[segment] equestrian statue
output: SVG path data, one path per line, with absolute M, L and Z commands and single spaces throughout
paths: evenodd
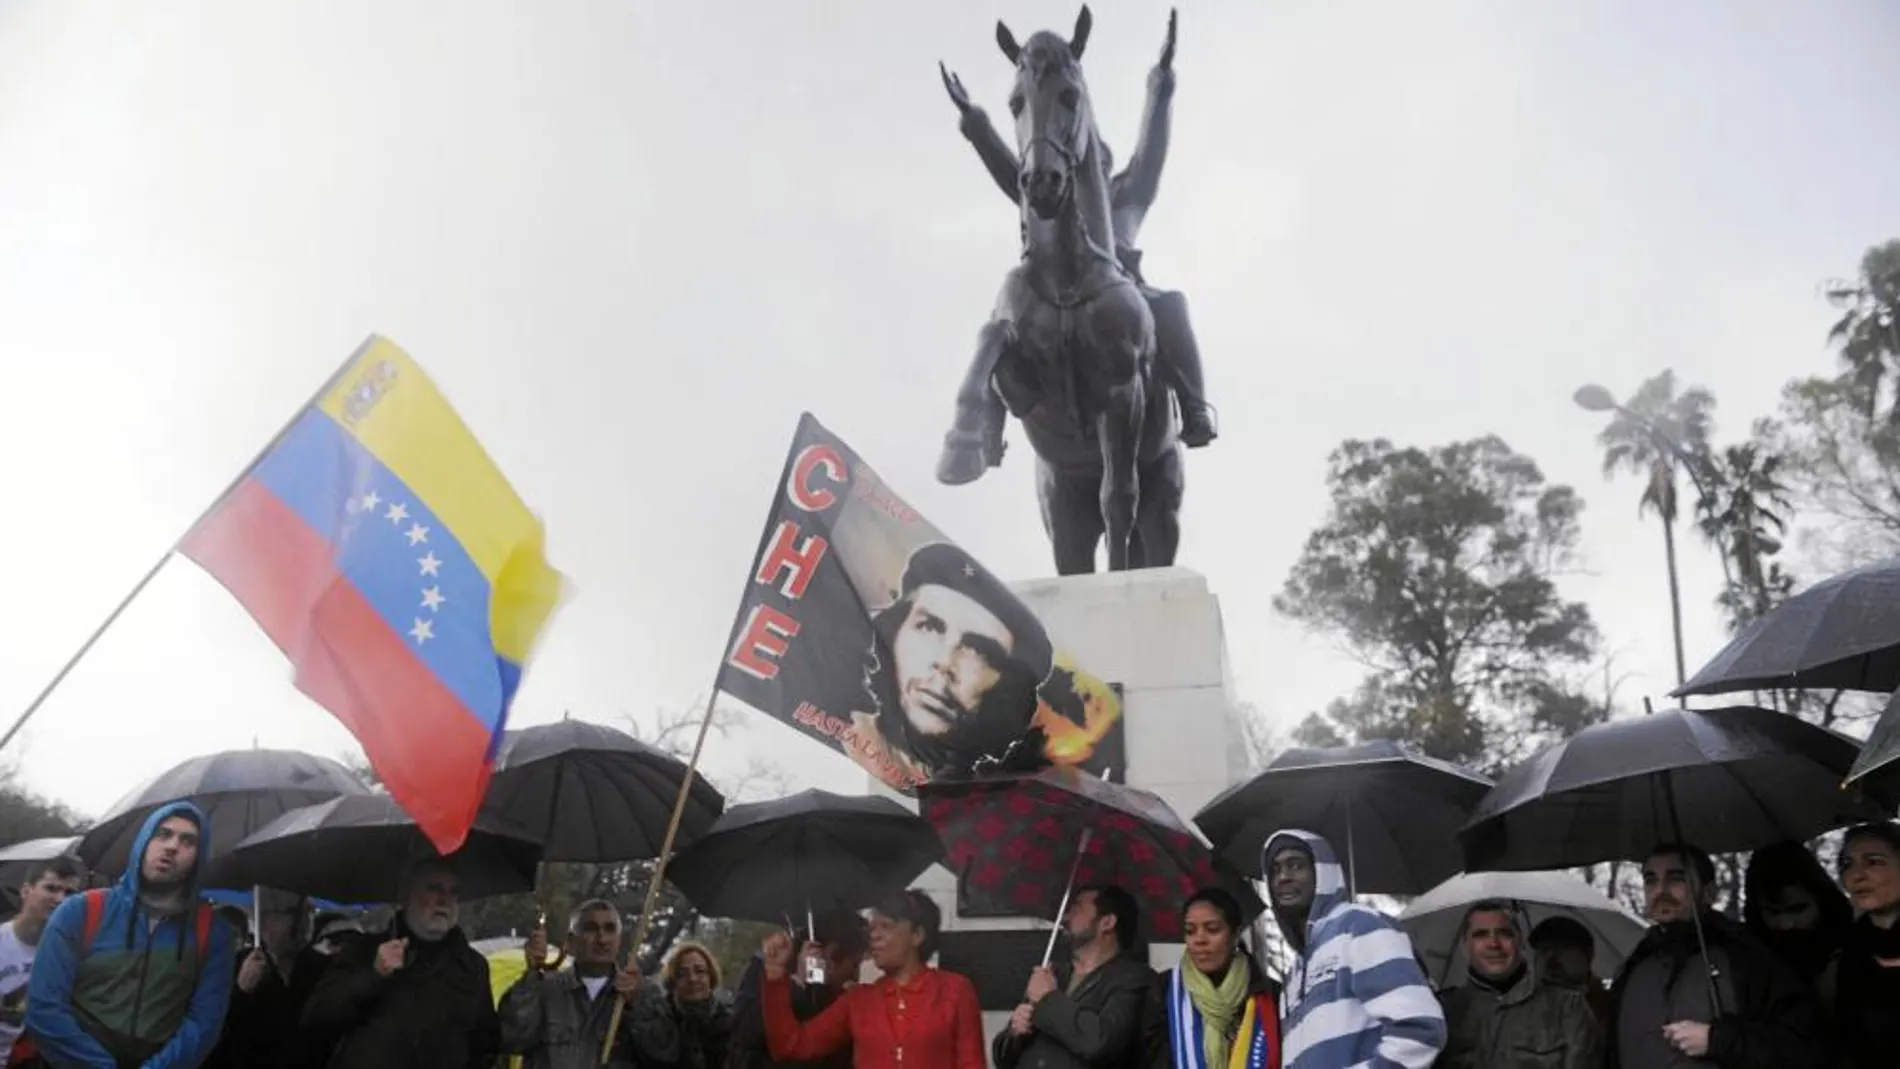
M 1140 135 L 1127 168 L 1118 174 L 1099 131 L 1080 64 L 1093 22 L 1085 5 L 1069 39 L 1044 30 L 1019 43 L 1004 22 L 996 25 L 997 44 L 1016 69 L 1009 105 L 1016 129 L 1016 150 L 1010 149 L 955 75 L 940 65 L 940 76 L 960 116 L 960 127 L 997 185 L 1020 209 L 1022 261 L 1010 271 L 961 387 L 936 474 L 951 486 L 971 482 L 1002 461 L 1005 414 L 1018 417 L 1037 456 L 1037 492 L 1059 575 L 1095 571 L 1096 547 L 1106 538 L 1109 570 L 1171 565 L 1179 544 L 1178 517 L 1184 490 L 1183 447 L 1203 447 L 1217 436 L 1214 412 L 1206 398 L 1199 353 L 1182 294 L 1155 289 L 1143 279 L 1136 235 L 1155 199 L 1168 145 L 1177 19 L 1172 12 L 1160 59 L 1148 76 L 1148 99 Z

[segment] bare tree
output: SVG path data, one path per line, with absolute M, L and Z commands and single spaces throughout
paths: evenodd
M 1267 718 L 1255 704 L 1243 701 L 1236 705 L 1234 713 L 1239 723 L 1248 763 L 1248 774 L 1253 775 L 1263 770 L 1281 752 L 1287 748 L 1286 742 L 1281 733 L 1269 723 Z
M 743 724 L 736 711 L 707 703 L 698 703 L 678 711 L 658 710 L 648 722 L 630 715 L 621 718 L 630 734 L 684 761 L 689 760 L 704 716 L 713 717 L 708 733 L 726 740 Z M 789 791 L 789 779 L 781 766 L 751 754 L 745 766 L 737 773 L 709 779 L 730 800 L 750 800 L 782 796 Z

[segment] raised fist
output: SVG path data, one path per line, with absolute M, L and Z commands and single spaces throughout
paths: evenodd
M 403 967 L 409 940 L 405 937 L 390 940 L 381 944 L 378 949 L 375 960 L 375 968 L 378 974 L 385 977 L 392 975 Z
M 766 976 L 771 979 L 779 979 L 786 976 L 792 959 L 792 940 L 786 932 L 775 930 L 764 938 L 761 947 L 761 955 Z
M 547 933 L 545 927 L 537 924 L 524 944 L 523 950 L 527 968 L 531 971 L 542 969 L 547 963 Z
M 614 982 L 615 991 L 624 1002 L 631 1003 L 636 999 L 640 990 L 643 978 L 636 963 L 630 960 L 625 966 L 616 971 Z

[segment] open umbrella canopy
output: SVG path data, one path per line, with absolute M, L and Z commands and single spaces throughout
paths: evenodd
M 1863 744 L 1848 777 L 1850 781 L 1857 781 L 1879 770 L 1892 767 L 1900 758 L 1900 689 L 1890 697 Z
M 867 908 L 887 892 L 901 890 L 945 854 L 943 845 L 931 825 L 895 801 L 881 797 L 845 796 L 809 789 L 783 799 L 735 806 L 725 812 L 706 834 L 678 853 L 665 873 L 700 912 L 710 916 L 773 922 L 831 910 Z
M 209 877 L 216 886 L 263 886 L 341 902 L 400 902 L 404 877 L 412 863 L 439 856 L 415 823 L 392 798 L 376 794 L 343 797 L 286 813 L 239 844 L 212 864 Z M 457 875 L 461 899 L 466 900 L 533 889 L 541 850 L 530 833 L 490 814 L 481 814 L 463 847 L 447 858 Z
M 76 836 L 63 836 L 34 839 L 14 843 L 0 849 L 0 865 L 18 862 L 36 862 L 63 856 L 78 858 L 77 849 L 82 837 Z
M 1253 779 L 1226 789 L 1193 818 L 1228 863 L 1253 878 L 1262 872 L 1260 852 L 1274 831 L 1297 827 L 1324 836 L 1347 865 L 1355 892 L 1417 895 L 1460 870 L 1461 858 L 1447 847 L 1491 785 L 1490 779 L 1460 766 L 1430 758 L 1390 740 L 1373 740 L 1356 746 L 1286 750 Z
M 209 837 L 213 858 L 288 811 L 340 797 L 370 795 L 372 790 L 338 761 L 296 751 L 253 749 L 220 752 L 192 758 L 171 768 L 125 796 L 82 839 L 78 855 L 95 871 L 112 877 L 124 871 L 134 841 L 152 810 L 175 801 L 188 799 L 206 814 Z
M 24 882 L 28 871 L 37 863 L 63 856 L 78 859 L 77 851 L 80 841 L 78 836 L 33 839 L 15 843 L 0 849 L 0 892 L 11 891 L 17 892 Z
M 620 730 L 573 719 L 505 732 L 481 811 L 527 829 L 543 844 L 545 861 L 606 863 L 651 859 L 659 854 L 681 782 L 688 774 L 686 763 Z M 724 799 L 710 783 L 695 775 L 675 845 L 691 842 L 710 828 L 724 808 Z
M 919 788 L 920 811 L 937 830 L 947 852 L 946 865 L 957 875 L 962 915 L 1033 916 L 1054 919 L 1073 871 L 1076 886 L 1110 882 L 1128 891 L 1140 905 L 1148 935 L 1164 940 L 1179 940 L 1181 903 L 1200 887 L 1221 886 L 1235 894 L 1250 918 L 1264 908 L 1249 886 L 1218 859 L 1171 807 L 1152 793 L 1084 775 L 1071 766 L 1057 766 L 1031 774 L 930 781 Z
M 1466 961 L 1461 949 L 1465 912 L 1473 905 L 1490 900 L 1506 902 L 1518 917 L 1523 936 L 1552 916 L 1567 916 L 1581 923 L 1594 937 L 1593 975 L 1612 978 L 1648 930 L 1644 923 L 1598 889 L 1565 872 L 1487 872 L 1456 875 L 1413 901 L 1397 918 L 1398 925 L 1411 937 L 1415 948 L 1425 960 L 1429 975 L 1441 982 L 1458 980 L 1451 967 Z
M 254 907 L 254 889 L 237 889 L 215 888 L 201 891 L 200 897 L 216 906 L 239 908 L 249 913 Z M 309 898 L 304 900 L 305 907 L 318 912 L 333 913 L 352 913 L 366 911 L 373 907 L 369 904 L 347 904 L 334 902 L 320 898 Z
M 1749 624 L 1673 694 L 1679 696 L 1782 689 L 1837 689 L 1884 692 L 1900 689 L 1900 558 L 1894 558 L 1830 577 L 1792 596 Z
M 1641 860 L 1659 842 L 1683 841 L 1712 853 L 1750 850 L 1785 840 L 1803 841 L 1851 823 L 1890 818 L 1900 801 L 1900 775 L 1882 770 L 1852 788 L 1841 785 L 1858 751 L 1854 740 L 1784 713 L 1744 706 L 1715 710 L 1672 710 L 1594 725 L 1543 750 L 1511 770 L 1481 802 L 1461 835 L 1469 871 L 1558 869 L 1616 860 Z

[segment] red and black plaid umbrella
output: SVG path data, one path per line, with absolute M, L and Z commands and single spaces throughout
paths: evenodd
M 1090 777 L 1061 765 L 1032 774 L 930 782 L 919 788 L 921 814 L 936 828 L 948 855 L 943 863 L 959 876 L 960 912 L 965 916 L 1054 916 L 1074 870 L 1076 886 L 1114 883 L 1129 892 L 1141 906 L 1146 934 L 1162 941 L 1179 940 L 1181 903 L 1201 886 L 1221 886 L 1235 894 L 1251 917 L 1263 907 L 1251 890 L 1229 870 L 1165 802 L 1148 792 Z M 1075 854 L 1086 830 L 1089 837 L 1078 867 Z

